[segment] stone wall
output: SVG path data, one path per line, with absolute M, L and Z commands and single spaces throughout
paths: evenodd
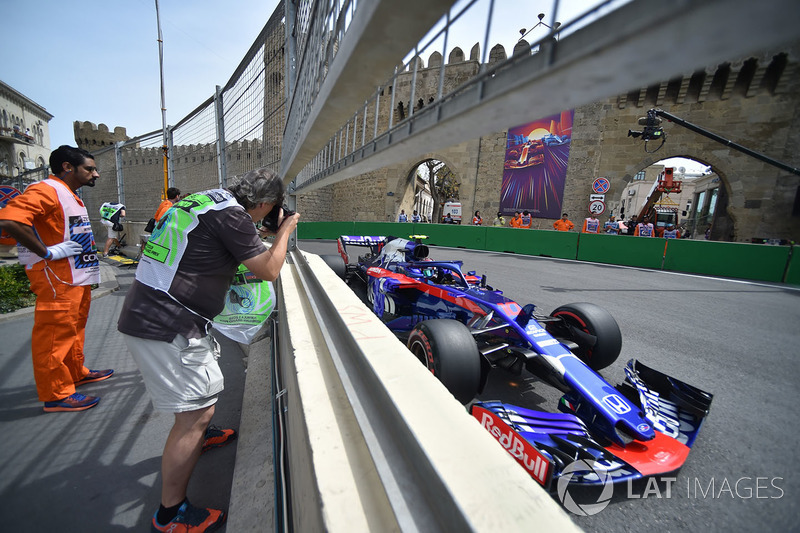
M 687 157 L 711 166 L 723 183 L 723 215 L 715 227 L 713 237 L 720 240 L 749 241 L 753 236 L 800 240 L 800 216 L 793 215 L 800 178 L 667 121 L 662 124 L 668 136 L 665 145 L 654 153 L 646 153 L 644 143 L 627 135 L 629 129 L 641 129 L 636 120 L 655 106 L 757 151 L 797 167 L 800 163 L 796 148 L 800 143 L 800 132 L 796 126 L 799 113 L 800 82 L 797 44 L 780 51 L 724 63 L 575 109 L 570 154 L 562 208 L 576 221 L 587 213 L 591 182 L 599 176 L 608 177 L 612 185 L 606 199 L 618 202 L 625 187 L 637 172 L 668 157 Z M 394 221 L 401 208 L 410 214 L 414 203 L 413 170 L 428 158 L 443 161 L 460 179 L 460 198 L 466 215 L 480 209 L 486 219 L 494 216 L 499 205 L 506 137 L 503 130 L 326 187 L 297 195 L 297 209 L 307 221 L 344 220 Z M 425 61 L 417 57 L 418 70 L 412 94 L 413 71 L 401 71 L 383 91 L 378 112 L 379 132 L 391 122 L 395 125 L 438 95 L 442 56 L 437 51 Z M 163 184 L 160 148 L 130 147 L 123 154 L 124 191 L 130 219 L 147 221 L 158 204 Z M 175 185 L 188 193 L 218 185 L 216 153 L 212 144 L 175 146 Z M 266 112 L 270 122 L 263 132 L 269 146 L 254 141 L 228 144 L 228 177 L 261 166 L 275 167 L 279 158 L 278 135 L 283 109 Z M 444 95 L 479 71 L 480 48 L 472 47 L 468 60 L 459 48 L 450 53 L 445 68 Z M 94 190 L 86 190 L 92 207 L 117 196 L 113 150 L 98 156 L 103 179 Z M 367 138 L 372 132 L 375 110 L 370 106 L 365 120 L 356 121 L 356 131 L 347 131 L 346 142 L 361 139 L 362 123 L 367 123 Z M 490 63 L 503 60 L 507 53 L 497 45 L 489 53 Z M 110 143 L 114 135 L 98 128 L 92 140 Z M 283 85 L 276 71 L 269 78 L 274 92 Z M 550 221 L 540 219 L 535 227 L 550 227 Z M 75 131 L 88 139 L 83 125 Z
M 725 185 L 720 206 L 724 212 L 715 225 L 713 239 L 749 242 L 753 236 L 800 240 L 800 217 L 793 215 L 800 177 L 753 158 L 675 124 L 663 121 L 668 141 L 655 153 L 646 153 L 644 143 L 627 135 L 629 129 L 639 130 L 638 119 L 655 106 L 743 145 L 794 166 L 800 166 L 800 158 L 796 152 L 800 135 L 795 125 L 799 113 L 800 85 L 797 47 L 723 64 L 575 109 L 569 164 L 562 207 L 575 221 L 587 216 L 592 180 L 603 175 L 612 183 L 606 199 L 620 201 L 623 190 L 636 173 L 664 158 L 687 157 L 711 166 Z M 465 214 L 480 210 L 486 217 L 495 213 L 499 204 L 506 136 L 502 131 L 465 143 L 333 185 L 336 198 L 354 203 L 354 209 L 338 204 L 331 213 L 334 219 L 354 219 L 352 213 L 374 213 L 374 220 L 391 220 L 403 209 L 410 213 L 414 191 L 404 186 L 414 168 L 427 159 L 443 160 L 461 180 L 460 198 Z M 437 94 L 441 55 L 434 53 L 426 69 L 420 59 L 414 98 L 417 106 Z M 411 72 L 404 72 L 397 77 L 393 116 L 395 124 L 407 116 L 411 89 Z M 478 62 L 465 60 L 446 67 L 445 93 L 477 72 Z M 385 179 L 386 191 L 375 191 L 375 197 L 362 199 L 364 178 L 375 186 Z M 388 124 L 390 100 L 387 90 L 378 120 Z M 498 62 L 506 55 L 501 47 L 494 47 L 489 57 Z M 549 228 L 551 221 L 540 220 L 536 227 Z M 480 51 L 474 46 L 471 56 L 477 58 Z M 457 52 L 451 59 L 464 57 Z M 297 205 L 303 207 L 302 195 Z M 398 104 L 403 103 L 402 115 Z

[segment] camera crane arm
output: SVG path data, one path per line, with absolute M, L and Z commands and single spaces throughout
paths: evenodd
M 750 149 L 680 118 L 672 114 L 659 109 L 650 109 L 647 116 L 648 126 L 656 126 L 660 120 L 656 117 L 663 117 L 669 121 L 684 127 L 690 130 L 750 156 L 794 174 L 800 176 L 800 169 L 796 168 L 770 157 Z

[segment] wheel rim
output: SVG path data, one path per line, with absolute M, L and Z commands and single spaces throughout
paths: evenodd
M 414 341 L 411 346 L 410 350 L 415 357 L 433 374 L 435 374 L 434 370 L 429 363 L 428 353 L 419 341 Z

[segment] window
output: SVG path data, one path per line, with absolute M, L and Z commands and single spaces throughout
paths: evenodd
M 645 180 L 645 171 L 641 171 L 637 172 L 635 176 L 634 175 L 634 180 L 642 181 Z

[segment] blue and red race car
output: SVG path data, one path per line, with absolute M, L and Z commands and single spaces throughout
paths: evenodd
M 540 314 L 533 304 L 522 306 L 486 284 L 486 277 L 462 270 L 462 261 L 433 261 L 420 235 L 406 239 L 378 236 L 343 236 L 338 239 L 339 256 L 322 256 L 326 263 L 355 289 L 372 309 L 459 401 L 468 405 L 471 413 L 539 483 L 548 488 L 564 474 L 570 483 L 590 485 L 624 481 L 678 470 L 684 463 L 712 401 L 712 395 L 633 360 L 627 364 L 625 382 L 615 388 L 596 372 L 616 361 L 621 349 L 621 333 L 615 320 L 606 310 L 587 302 L 561 306 L 549 314 Z M 562 392 L 558 413 L 536 411 L 498 401 L 471 403 L 495 368 L 518 374 L 524 369 Z

